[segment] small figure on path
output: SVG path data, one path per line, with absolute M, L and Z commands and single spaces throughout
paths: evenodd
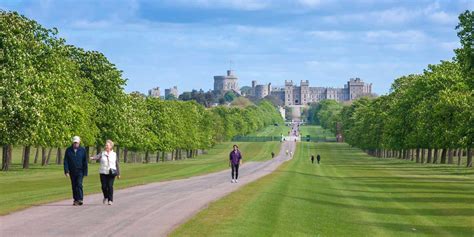
M 99 171 L 102 191 L 104 196 L 103 200 L 103 204 L 113 205 L 113 186 L 116 175 L 119 180 L 120 177 L 119 161 L 116 154 L 113 150 L 114 143 L 110 140 L 107 140 L 105 144 L 105 150 L 95 156 L 89 158 L 92 160 L 100 160 L 100 164 Z
M 74 136 L 72 139 L 72 145 L 66 149 L 64 159 L 64 172 L 66 177 L 70 177 L 71 181 L 72 190 L 73 196 L 73 206 L 83 205 L 83 177 L 88 175 L 88 162 L 85 148 L 80 146 L 81 141 L 79 136 Z
M 240 150 L 239 150 L 237 145 L 233 145 L 233 149 L 230 153 L 229 158 L 229 164 L 231 167 L 231 173 L 232 179 L 231 183 L 238 183 L 238 175 L 239 165 L 243 164 L 242 163 L 242 156 Z M 234 174 L 235 172 L 235 176 Z
M 290 152 L 290 156 L 292 159 L 293 156 L 293 152 L 291 150 Z
M 289 154 L 289 150 L 287 148 L 286 152 L 286 156 L 290 155 Z
M 275 154 L 276 153 L 272 152 L 271 153 L 272 158 L 274 158 Z
M 321 158 L 319 154 L 317 156 L 317 163 L 320 164 L 320 160 Z
M 314 163 L 314 157 L 315 159 L 314 155 L 311 155 L 311 162 Z

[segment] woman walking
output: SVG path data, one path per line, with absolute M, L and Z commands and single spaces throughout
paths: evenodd
M 116 175 L 118 179 L 120 179 L 120 175 L 119 162 L 116 154 L 113 150 L 114 143 L 110 140 L 107 140 L 105 144 L 105 150 L 95 156 L 89 158 L 92 160 L 100 160 L 100 167 L 99 169 L 101 185 L 104 198 L 103 199 L 103 204 L 113 205 L 113 186 Z
M 238 183 L 238 175 L 239 165 L 243 164 L 242 163 L 242 156 L 239 149 L 237 145 L 233 145 L 233 150 L 230 152 L 229 157 L 229 165 L 231 166 L 231 170 L 232 174 L 231 173 L 232 179 L 231 183 Z M 235 172 L 235 176 L 234 174 Z

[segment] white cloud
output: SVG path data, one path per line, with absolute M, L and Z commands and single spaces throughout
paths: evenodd
M 93 21 L 85 19 L 80 19 L 71 23 L 71 26 L 75 28 L 88 29 L 86 30 L 93 29 L 99 29 L 108 27 L 112 25 L 113 23 L 110 21 L 105 20 Z
M 325 40 L 342 40 L 348 38 L 348 33 L 346 33 L 342 31 L 312 31 L 308 32 L 308 34 L 314 37 Z
M 246 25 L 237 25 L 236 27 L 235 25 L 236 32 L 245 34 L 249 34 L 268 35 L 272 35 L 281 33 L 285 33 L 289 30 L 283 28 L 269 27 L 250 26 Z
M 428 17 L 434 22 L 441 24 L 456 24 L 457 20 L 457 19 L 456 15 L 445 13 L 447 12 L 441 11 L 437 11 L 439 12 L 434 12 L 429 14 Z
M 192 6 L 204 8 L 215 8 L 243 10 L 251 11 L 256 10 L 261 10 L 266 8 L 270 6 L 270 0 L 167 0 L 168 3 L 187 6 Z
M 298 3 L 304 7 L 314 8 L 320 6 L 322 4 L 322 0 L 298 0 Z
M 443 49 L 444 50 L 451 51 L 457 48 L 460 48 L 461 47 L 460 42 L 456 41 L 451 41 L 453 42 L 441 42 L 439 43 L 439 47 Z
M 423 32 L 415 30 L 399 31 L 379 30 L 381 31 L 368 31 L 365 33 L 364 40 L 368 42 L 403 42 L 418 43 L 422 43 L 428 41 L 429 37 Z

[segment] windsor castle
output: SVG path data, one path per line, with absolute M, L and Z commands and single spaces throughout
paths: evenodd
M 252 81 L 252 86 L 249 95 L 258 98 L 263 98 L 269 95 L 274 96 L 284 101 L 285 106 L 305 105 L 323 100 L 330 99 L 335 100 L 340 102 L 351 101 L 363 96 L 367 96 L 372 95 L 372 83 L 366 83 L 359 78 L 351 78 L 343 88 L 321 87 L 309 87 L 309 80 L 301 81 L 299 87 L 292 81 L 285 81 L 284 87 L 272 87 L 271 83 L 262 85 L 258 85 L 256 81 Z M 233 74 L 233 71 L 229 70 L 226 76 L 214 76 L 214 91 L 221 92 L 233 91 L 240 94 L 240 89 L 238 86 L 238 77 Z

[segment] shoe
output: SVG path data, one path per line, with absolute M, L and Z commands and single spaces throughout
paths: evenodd
M 78 200 L 78 205 L 81 206 L 83 205 L 83 201 L 81 199 L 79 202 Z
M 112 201 L 108 201 L 108 205 L 113 205 L 113 202 Z
M 75 201 L 73 202 L 73 206 L 77 206 L 79 204 L 77 203 L 79 202 Z
M 233 179 L 232 178 L 231 183 L 234 183 L 236 181 Z
M 103 204 L 106 204 L 107 202 L 107 198 L 104 198 L 103 200 Z
M 238 183 L 238 180 L 236 178 L 235 183 Z

